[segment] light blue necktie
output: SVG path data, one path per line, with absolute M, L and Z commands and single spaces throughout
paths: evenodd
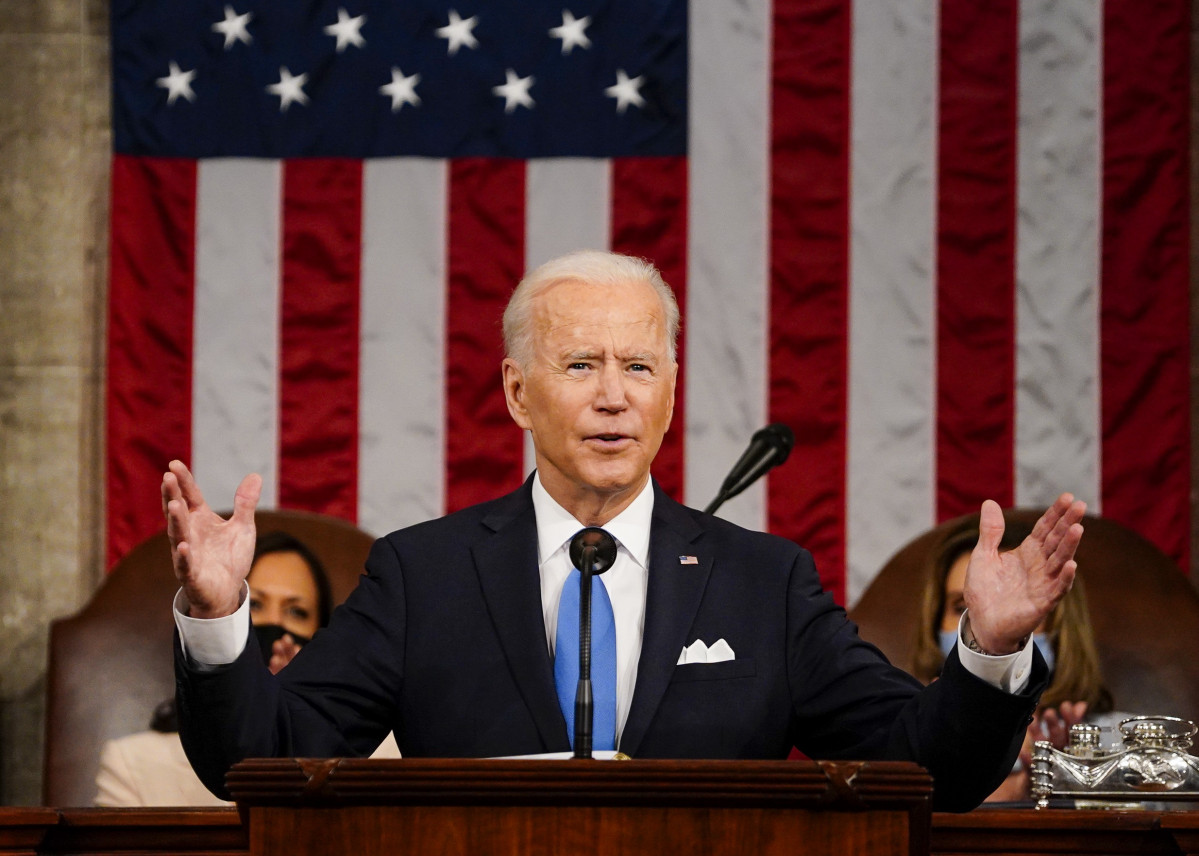
M 615 750 L 616 718 L 616 635 L 611 602 L 601 577 L 592 576 L 591 630 L 592 636 L 591 677 L 594 708 L 593 727 L 593 750 Z M 559 607 L 556 636 L 554 671 L 560 706 L 566 720 L 568 735 L 573 749 L 575 733 L 575 702 L 579 672 L 579 610 L 581 573 L 573 568 L 564 585 Z

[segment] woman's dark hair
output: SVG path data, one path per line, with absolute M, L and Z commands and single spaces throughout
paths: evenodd
M 253 559 L 254 564 L 264 555 L 283 552 L 294 552 L 304 560 L 309 569 L 317 590 L 318 600 L 318 627 L 327 627 L 332 609 L 332 596 L 330 583 L 323 565 L 313 552 L 299 539 L 285 532 L 275 531 L 258 536 L 256 543 Z
M 303 559 L 309 570 L 317 590 L 318 627 L 324 627 L 328 624 L 332 608 L 332 594 L 329 579 L 321 561 L 304 543 L 294 536 L 279 530 L 261 535 L 257 538 L 251 568 L 262 556 L 273 553 L 294 552 Z M 174 733 L 179 729 L 175 698 L 171 697 L 163 701 L 155 708 L 150 724 L 152 730 L 164 733 Z

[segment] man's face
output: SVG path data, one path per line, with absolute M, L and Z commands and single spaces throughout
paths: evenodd
M 654 289 L 644 282 L 629 281 L 610 288 L 568 280 L 551 287 L 536 297 L 532 313 L 534 353 L 523 371 L 511 358 L 504 362 L 505 389 L 510 413 L 520 426 L 531 431 L 541 480 L 553 498 L 573 513 L 600 504 L 619 511 L 642 488 L 672 417 L 677 366 L 670 358 L 663 307 Z

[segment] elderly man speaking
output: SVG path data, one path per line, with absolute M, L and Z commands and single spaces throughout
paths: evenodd
M 377 540 L 357 589 L 288 668 L 273 677 L 250 641 L 244 581 L 254 552 L 254 511 L 262 480 L 251 474 L 240 484 L 228 522 L 213 513 L 185 465 L 172 461 L 161 487 L 178 581 L 176 661 L 183 741 L 191 762 L 210 789 L 221 795 L 227 768 L 249 756 L 366 756 L 392 730 L 405 757 L 486 757 L 561 752 L 572 748 L 573 652 L 566 655 L 580 583 L 566 549 L 581 527 L 602 525 L 618 544 L 614 566 L 592 584 L 595 625 L 595 744 L 641 758 L 784 759 L 793 746 L 815 758 L 912 760 L 931 770 L 937 808 L 967 809 L 979 803 L 1009 772 L 1048 671 L 1029 641 L 1032 631 L 1072 584 L 1084 505 L 1063 493 L 1017 550 L 998 554 L 1003 514 L 991 500 L 982 506 L 982 533 L 971 559 L 966 584 L 967 611 L 941 679 L 925 688 L 864 642 L 819 581 L 810 553 L 785 539 L 747 530 L 676 503 L 650 477 L 650 467 L 670 424 L 674 404 L 679 313 L 673 294 L 650 263 L 611 253 L 582 250 L 532 270 L 516 288 L 504 316 L 503 386 L 510 414 L 532 437 L 538 469 L 516 492 Z

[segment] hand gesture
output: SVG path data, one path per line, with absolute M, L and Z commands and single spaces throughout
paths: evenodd
M 1057 709 L 1048 707 L 1037 711 L 1027 730 L 1032 742 L 1048 740 L 1056 749 L 1063 749 L 1068 745 L 1071 727 L 1083 721 L 1088 708 L 1088 703 L 1084 701 L 1078 702 L 1063 701 Z M 1028 762 L 1031 763 L 1031 745 Z
M 271 656 L 267 666 L 272 674 L 276 674 L 289 663 L 301 651 L 301 646 L 288 632 L 273 642 Z
M 1073 557 L 1084 530 L 1080 522 L 1085 512 L 1085 504 L 1064 492 L 1039 520 L 1030 534 L 1016 549 L 1000 554 L 998 549 L 1004 530 L 1004 519 L 999 505 L 991 500 L 984 501 L 981 511 L 979 541 L 974 549 L 968 566 L 964 591 L 970 629 L 982 650 L 991 654 L 1008 654 L 1019 650 L 1021 643 L 1035 630 L 1071 587 L 1077 567 Z
M 234 513 L 228 521 L 209 508 L 189 469 L 177 459 L 169 464 L 161 486 L 163 509 L 166 518 L 174 571 L 190 604 L 189 616 L 200 618 L 213 618 L 231 614 L 238 608 L 243 583 L 251 568 L 255 544 L 254 510 L 261 491 L 261 478 L 256 474 L 247 475 L 237 489 L 234 500 Z

